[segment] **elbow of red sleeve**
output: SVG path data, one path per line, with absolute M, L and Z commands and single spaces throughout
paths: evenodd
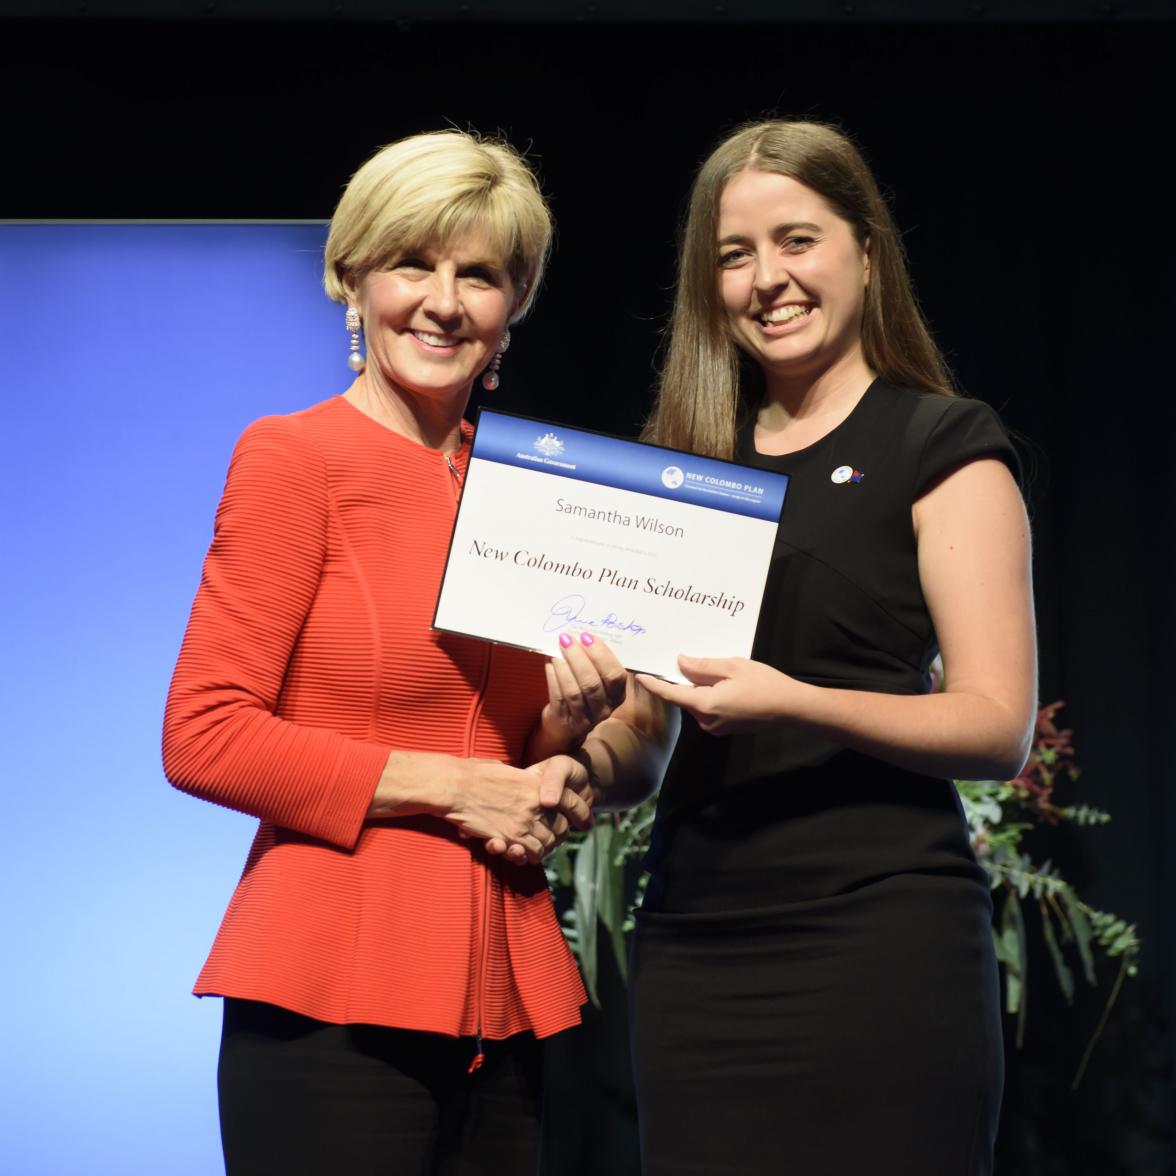
M 161 747 L 163 772 L 167 780 L 177 789 L 186 792 L 199 794 L 201 790 L 201 774 L 198 769 L 200 757 L 196 753 L 194 727 L 181 713 L 181 708 L 174 699 L 169 698 L 164 716 Z
M 162 763 L 165 777 L 176 789 L 207 799 L 218 800 L 219 775 L 217 765 L 223 757 L 224 739 L 227 731 L 223 724 L 229 713 L 224 706 L 199 706 L 194 696 L 171 694 L 165 710 L 162 735 Z

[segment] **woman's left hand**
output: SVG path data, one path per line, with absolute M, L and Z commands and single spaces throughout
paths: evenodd
M 546 670 L 549 699 L 540 717 L 541 751 L 547 752 L 568 750 L 578 747 L 590 730 L 613 713 L 625 700 L 628 681 L 627 671 L 604 641 L 584 631 L 577 638 L 567 633 L 560 636 L 561 657 L 553 658 L 547 663 Z
M 744 658 L 694 658 L 683 655 L 678 658 L 680 669 L 693 685 L 674 684 L 640 673 L 636 679 L 652 694 L 688 712 L 705 732 L 714 735 L 753 732 L 797 716 L 804 692 L 813 689 L 763 663 Z

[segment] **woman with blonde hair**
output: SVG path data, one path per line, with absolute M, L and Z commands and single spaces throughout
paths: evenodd
M 218 1078 L 224 1151 L 228 1173 L 533 1173 L 537 1167 L 541 1038 L 577 1023 L 584 992 L 554 915 L 540 860 L 609 790 L 649 789 L 662 718 L 601 641 L 566 645 L 557 661 L 433 630 L 430 625 L 473 433 L 463 416 L 475 378 L 494 388 L 510 331 L 534 300 L 549 249 L 552 222 L 533 173 L 507 144 L 450 131 L 414 136 L 384 148 L 358 170 L 338 203 L 326 245 L 325 288 L 345 309 L 353 383 L 342 393 L 295 414 L 265 418 L 248 427 L 235 448 L 204 571 L 167 700 L 164 769 L 177 787 L 260 818 L 260 827 L 195 992 L 226 998 Z
M 871 173 L 854 145 L 834 127 L 773 120 L 739 128 L 705 160 L 694 184 L 683 236 L 678 287 L 659 398 L 647 432 L 656 442 L 786 473 L 790 479 L 752 659 L 680 659 L 691 686 L 639 679 L 687 715 L 659 802 L 633 958 L 633 1042 L 645 1176 L 802 1173 L 806 1176 L 962 1176 L 990 1172 L 1004 1064 L 987 878 L 974 859 L 951 778 L 1011 778 L 1027 756 L 1035 709 L 1035 648 L 1027 519 L 1014 478 L 1017 460 L 993 411 L 956 394 L 913 298 L 898 237 Z M 941 651 L 945 689 L 932 692 L 929 668 Z

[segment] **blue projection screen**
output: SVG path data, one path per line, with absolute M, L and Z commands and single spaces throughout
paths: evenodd
M 0 990 L 6 1015 L 0 1106 L 0 1173 L 204 1176 L 222 1171 L 214 1089 L 221 1002 L 189 995 L 239 872 L 256 822 L 173 791 L 163 778 L 158 745 L 162 707 L 235 438 L 257 416 L 295 410 L 342 391 L 350 381 L 342 311 L 322 294 L 320 273 L 325 227 L 317 224 L 0 224 L 0 385 L 4 408 L 2 609 L 6 848 L 2 858 L 4 962 Z

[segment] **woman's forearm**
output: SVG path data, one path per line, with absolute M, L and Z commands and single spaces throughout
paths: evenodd
M 623 711 L 599 724 L 592 730 L 575 756 L 587 768 L 592 785 L 595 808 L 623 809 L 640 803 L 655 792 L 661 781 L 678 729 L 678 712 L 666 707 L 635 682 L 631 688 L 630 699 Z
M 527 743 L 523 762 L 532 763 L 557 755 L 574 752 L 581 742 L 569 727 L 552 722 L 541 722 L 532 731 Z
M 902 767 L 926 774 L 973 779 L 1010 778 L 1018 773 L 1029 750 L 1035 715 L 1035 668 L 1030 644 L 1020 665 L 1007 665 L 1001 673 L 987 677 L 959 675 L 944 692 L 930 695 L 902 695 L 817 686 L 799 681 L 763 663 L 741 658 L 719 659 L 680 658 L 680 666 L 694 685 L 683 686 L 641 677 L 646 689 L 689 711 L 705 732 L 719 736 L 790 727 L 814 733 L 834 744 L 860 751 Z
M 923 696 L 905 696 L 794 684 L 796 695 L 790 721 L 844 746 L 923 774 L 966 779 L 1011 779 L 1021 770 L 1030 749 L 1035 711 L 1034 705 L 1012 704 L 978 693 L 951 690 Z
M 447 754 L 393 749 L 388 756 L 372 797 L 368 813 L 369 820 L 425 814 L 444 816 L 452 810 L 463 787 L 463 777 L 468 774 L 468 762 Z

